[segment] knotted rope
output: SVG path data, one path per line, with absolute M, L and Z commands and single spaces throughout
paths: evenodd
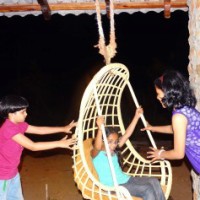
M 104 56 L 106 64 L 108 64 L 111 62 L 111 58 L 113 58 L 114 57 L 116 53 L 116 49 L 117 47 L 115 34 L 114 19 L 114 7 L 113 0 L 110 0 L 110 6 L 109 4 L 110 12 L 110 40 L 108 45 L 106 45 L 104 34 L 102 26 L 101 13 L 100 7 L 99 0 L 96 0 L 95 2 L 96 8 L 97 20 L 99 35 L 99 41 L 97 45 L 94 47 L 98 47 L 99 49 L 99 53 Z

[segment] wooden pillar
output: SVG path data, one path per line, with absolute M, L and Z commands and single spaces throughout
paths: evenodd
M 200 0 L 188 0 L 189 14 L 189 20 L 188 24 L 189 34 L 189 44 L 190 48 L 189 57 L 189 66 L 188 64 L 189 79 L 191 84 L 194 89 L 195 94 L 197 98 L 197 108 L 200 112 Z

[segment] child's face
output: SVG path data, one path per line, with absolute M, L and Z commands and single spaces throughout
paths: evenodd
M 15 123 L 17 123 L 24 122 L 26 118 L 27 114 L 27 113 L 26 109 L 21 109 L 23 110 L 16 111 L 15 113 L 11 113 L 10 115 L 10 119 Z
M 108 144 L 111 154 L 114 152 L 119 142 L 119 137 L 117 133 L 112 133 L 107 137 L 108 143 Z
M 157 95 L 157 99 L 161 104 L 163 108 L 167 108 L 166 107 L 163 103 L 162 100 L 164 96 L 164 92 L 160 89 L 157 87 L 155 87 L 156 93 Z

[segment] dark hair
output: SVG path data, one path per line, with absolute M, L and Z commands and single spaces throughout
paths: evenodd
M 116 150 L 115 148 L 115 152 L 118 158 L 119 164 L 122 168 L 123 166 L 123 159 L 121 154 L 121 150 L 117 144 Z M 107 137 L 112 134 L 117 134 L 119 137 L 119 135 L 118 131 L 114 128 L 111 127 L 107 128 L 109 127 L 105 127 L 106 137 Z
M 154 81 L 155 86 L 160 89 L 164 92 L 164 96 L 162 100 L 163 104 L 167 107 L 172 109 L 177 108 L 181 108 L 185 106 L 191 107 L 195 107 L 196 105 L 196 98 L 190 86 L 189 82 L 180 72 L 173 70 L 168 70 L 161 76 Z
M 114 134 L 115 132 L 115 134 L 119 135 L 118 132 L 118 131 L 111 127 L 107 128 L 109 127 L 105 127 L 105 131 L 106 135 L 107 138 L 110 134 Z
M 6 119 L 7 118 L 9 113 L 13 113 L 26 108 L 29 106 L 28 101 L 24 98 L 20 96 L 14 95 L 9 95 L 4 97 L 3 97 L 0 102 L 0 117 L 4 119 Z

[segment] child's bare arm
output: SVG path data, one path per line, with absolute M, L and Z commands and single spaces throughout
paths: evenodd
M 76 139 L 73 138 L 67 139 L 66 135 L 63 139 L 57 141 L 45 142 L 34 142 L 24 135 L 19 133 L 20 134 L 14 135 L 12 139 L 19 144 L 25 148 L 30 150 L 33 151 L 45 150 L 57 148 L 62 148 L 73 149 L 73 147 L 76 143 Z
M 60 133 L 58 132 L 72 133 L 71 130 L 71 129 L 77 125 L 77 122 L 72 121 L 71 123 L 65 126 L 61 127 L 47 127 L 43 126 L 45 127 L 35 126 L 29 125 L 26 131 L 26 133 L 37 134 L 42 135 L 49 134 Z
M 101 126 L 104 122 L 104 118 L 101 116 L 100 115 L 97 119 L 98 132 L 97 133 L 96 137 L 94 141 L 93 149 L 91 151 L 91 155 L 93 158 L 96 157 L 100 150 L 101 150 L 103 142 L 102 137 L 102 133 Z
M 130 137 L 134 131 L 136 125 L 141 115 L 142 113 L 143 115 L 143 109 L 140 107 L 136 109 L 135 114 L 131 122 L 126 130 L 125 134 L 120 138 L 118 146 L 121 147 L 124 145 L 124 144 Z

